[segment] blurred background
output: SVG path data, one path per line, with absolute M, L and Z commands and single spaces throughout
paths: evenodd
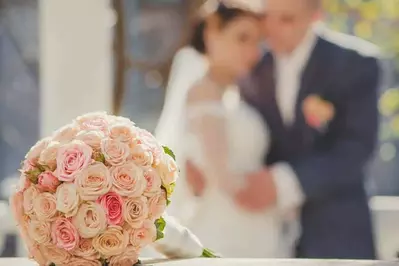
M 98 110 L 102 109 L 129 117 L 141 127 L 154 130 L 163 107 L 165 88 L 173 55 L 183 44 L 196 11 L 203 1 L 199 0 L 83 0 L 0 0 L 0 177 L 3 199 L 7 198 L 8 185 L 26 152 L 40 136 L 53 130 L 55 119 L 65 123 L 62 118 L 73 117 L 81 112 L 67 93 L 87 98 L 87 104 Z M 377 44 L 383 49 L 385 56 L 383 61 L 384 77 L 380 95 L 381 130 L 379 147 L 369 171 L 368 188 L 371 196 L 399 196 L 399 77 L 399 0 L 326 0 L 324 4 L 326 23 L 335 30 L 356 35 Z M 0 247 L 4 256 L 15 256 L 18 245 L 11 229 L 3 230 Z M 397 220 L 390 214 L 395 207 L 391 198 L 384 197 L 375 203 L 380 212 L 390 212 L 387 224 L 394 225 Z M 95 82 L 86 84 L 89 91 L 83 92 L 73 86 L 80 75 L 95 75 Z M 391 232 L 388 225 L 383 224 L 387 231 L 379 241 L 392 247 L 386 254 L 387 258 L 394 256 L 392 244 L 394 240 L 386 238 Z M 0 207 L 0 223 L 8 224 L 6 208 Z M 64 112 L 56 106 L 65 102 L 74 110 Z M 65 63 L 57 72 L 53 66 L 60 60 Z M 65 32 L 63 39 L 56 39 L 59 31 Z M 58 98 L 50 104 L 45 100 L 52 97 Z M 396 240 L 396 250 L 399 250 L 399 241 Z M 399 204 L 395 214 L 398 218 Z M 94 68 L 93 73 L 86 70 Z M 95 105 L 93 100 L 100 104 Z

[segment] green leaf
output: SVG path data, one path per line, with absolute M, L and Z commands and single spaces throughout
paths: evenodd
M 220 258 L 220 256 L 219 255 L 215 255 L 217 254 L 209 249 L 205 248 L 204 247 L 201 257 L 206 258 Z
M 25 174 L 30 181 L 35 184 L 39 183 L 38 182 L 38 176 L 43 172 L 39 169 L 35 169 L 27 171 L 26 170 Z
M 98 162 L 105 163 L 105 157 L 102 153 L 98 153 L 97 155 L 96 153 L 94 160 Z
M 160 239 L 164 238 L 164 233 L 160 231 L 157 231 L 156 241 Z
M 171 184 L 165 187 L 166 186 L 162 186 L 162 189 L 164 189 L 166 193 L 167 198 L 168 200 L 171 196 L 174 190 L 176 185 L 175 183 L 171 183 Z
M 166 224 L 165 220 L 162 217 L 160 218 L 155 221 L 155 225 L 157 229 L 157 235 L 156 240 L 162 239 L 164 237 L 164 233 L 163 232 L 165 228 Z
M 166 224 L 165 220 L 161 217 L 155 221 L 155 223 L 157 230 L 163 231 L 166 225 Z
M 175 161 L 176 159 L 175 154 L 173 152 L 170 148 L 166 146 L 162 146 L 165 153 L 172 157 Z
M 43 172 L 46 171 L 46 166 L 38 164 L 36 165 L 39 170 L 39 171 Z

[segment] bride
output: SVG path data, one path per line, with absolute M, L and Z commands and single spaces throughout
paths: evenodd
M 239 98 L 239 92 L 235 84 L 239 78 L 247 74 L 258 61 L 260 56 L 259 46 L 260 40 L 260 17 L 254 10 L 218 4 L 213 10 L 200 24 L 201 34 L 196 34 L 191 43 L 192 47 L 207 59 L 207 71 L 187 92 L 179 95 L 182 109 L 174 115 L 173 127 L 182 127 L 174 132 L 172 148 L 178 151 L 178 162 L 183 166 L 187 160 L 203 171 L 207 181 L 204 193 L 199 197 L 195 196 L 183 178 L 179 179 L 168 213 L 176 217 L 196 234 L 204 245 L 220 253 L 225 257 L 261 258 L 266 257 L 285 257 L 292 252 L 291 247 L 282 245 L 282 221 L 277 209 L 270 209 L 262 213 L 252 213 L 240 208 L 234 201 L 234 193 L 243 185 L 245 174 L 259 170 L 262 166 L 264 157 L 269 147 L 269 138 L 267 126 L 258 113 Z M 203 61 L 201 68 L 205 69 Z

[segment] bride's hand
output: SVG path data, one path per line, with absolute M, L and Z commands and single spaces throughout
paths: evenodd
M 235 200 L 237 204 L 248 211 L 257 212 L 263 211 L 267 209 L 276 203 L 277 194 L 276 189 L 274 182 L 273 177 L 269 170 L 266 168 L 258 172 L 251 174 L 246 177 L 246 184 L 244 188 L 238 191 L 235 195 Z
M 195 196 L 202 196 L 204 193 L 206 185 L 206 181 L 204 176 L 200 170 L 193 164 L 189 161 L 187 161 L 186 164 L 186 176 L 187 182 L 190 188 Z

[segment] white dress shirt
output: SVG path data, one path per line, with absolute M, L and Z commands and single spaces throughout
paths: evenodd
M 303 71 L 307 63 L 316 43 L 317 35 L 313 27 L 307 34 L 297 48 L 291 53 L 287 55 L 274 55 L 275 61 L 276 99 L 283 121 L 286 126 L 290 126 L 295 120 L 295 107 L 300 86 Z M 296 239 L 300 236 L 299 215 L 299 210 L 305 199 L 305 197 L 298 179 L 295 173 L 289 164 L 284 162 L 274 164 L 270 169 L 272 173 L 276 187 L 277 193 L 277 205 L 286 219 L 285 240 L 285 245 L 291 245 L 293 251 Z

